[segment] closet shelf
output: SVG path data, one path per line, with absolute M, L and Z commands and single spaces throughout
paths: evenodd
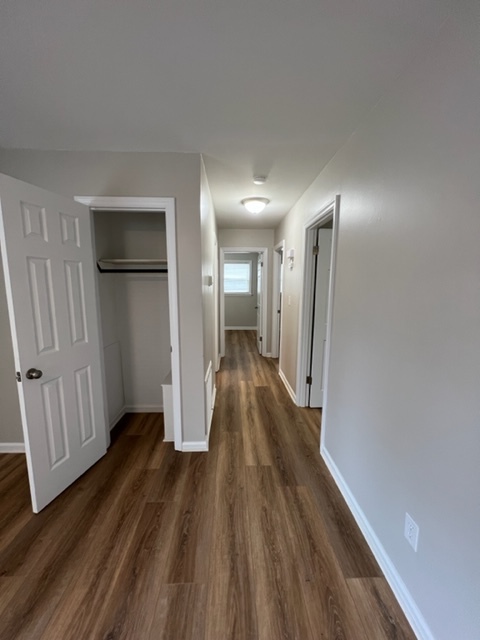
M 102 258 L 97 261 L 97 268 L 102 273 L 136 273 L 140 272 L 145 273 L 168 273 L 168 263 L 167 259 L 146 258 L 134 259 L 126 259 Z

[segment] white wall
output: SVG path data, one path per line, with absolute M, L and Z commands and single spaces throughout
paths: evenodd
M 340 222 L 328 404 L 325 426 L 326 456 L 330 456 L 414 602 L 436 640 L 480 639 L 480 497 L 480 214 L 480 78 L 478 29 L 454 16 L 446 22 L 439 38 L 425 57 L 413 65 L 307 191 L 276 232 L 277 241 L 286 237 L 286 246 L 296 248 L 296 269 L 285 271 L 285 295 L 293 298 L 283 317 L 282 354 L 285 358 L 284 372 L 295 389 L 299 297 L 302 286 L 302 227 L 305 221 L 341 193 Z M 415 554 L 403 536 L 404 517 L 407 510 L 420 526 L 419 550 Z
M 225 328 L 234 327 L 250 327 L 255 329 L 257 325 L 257 312 L 256 308 L 257 302 L 257 267 L 258 253 L 238 254 L 233 253 L 224 255 L 225 262 L 241 260 L 249 261 L 251 265 L 251 294 L 243 295 L 235 295 L 224 294 Z
M 168 282 L 165 276 L 153 274 L 122 274 L 117 277 L 116 286 L 116 301 L 118 333 L 121 346 L 122 367 L 125 395 L 126 410 L 145 411 L 159 411 L 163 409 L 163 400 L 161 384 L 171 370 L 168 289 Z
M 164 213 L 155 211 L 115 211 L 98 211 L 94 213 L 97 258 L 110 258 L 114 257 L 129 258 L 167 258 L 166 241 L 166 226 Z
M 17 385 L 15 378 L 15 367 L 9 320 L 2 262 L 0 254 L 0 373 L 0 443 L 23 443 L 24 441 L 18 396 Z
M 227 248 L 242 247 L 247 248 L 269 248 L 268 265 L 268 303 L 266 311 L 267 315 L 267 319 L 271 319 L 272 309 L 272 285 L 273 263 L 274 229 L 219 229 L 219 248 Z M 271 322 L 267 320 L 266 353 L 271 352 Z
M 213 411 L 215 390 L 214 378 L 217 365 L 219 351 L 218 318 L 218 288 L 219 284 L 218 269 L 218 251 L 217 232 L 214 206 L 202 158 L 201 165 L 201 191 L 200 195 L 201 227 L 202 275 L 203 330 L 203 347 L 205 386 L 205 434 L 207 439 Z M 208 374 L 210 366 L 210 377 Z
M 175 197 L 177 216 L 177 246 L 178 258 L 180 355 L 182 380 L 181 384 L 184 441 L 200 441 L 205 438 L 204 409 L 205 402 L 204 393 L 203 323 L 202 308 L 202 246 L 201 242 L 200 193 L 201 158 L 198 154 L 160 153 L 81 152 L 14 150 L 0 150 L 0 172 L 68 196 L 156 196 Z

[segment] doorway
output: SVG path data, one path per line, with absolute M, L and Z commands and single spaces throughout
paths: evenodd
M 338 234 L 340 195 L 336 199 L 305 224 L 304 229 L 304 253 L 303 298 L 301 302 L 301 309 L 297 369 L 297 401 L 300 406 L 321 407 L 324 422 L 325 420 L 328 397 L 328 377 L 332 328 L 336 254 Z M 321 432 L 323 439 L 324 428 Z
M 272 306 L 273 312 L 272 316 L 271 353 L 273 358 L 279 358 L 279 367 L 281 370 L 281 335 L 283 304 L 283 276 L 285 248 L 285 240 L 283 240 L 274 247 L 273 262 L 273 277 Z
M 268 278 L 268 248 L 252 247 L 221 247 L 220 252 L 220 353 L 221 357 L 225 355 L 225 331 L 231 329 L 250 329 L 256 331 L 257 347 L 260 355 L 267 356 Z
M 120 197 L 88 196 L 90 197 L 75 197 L 76 201 L 86 205 L 90 208 L 92 218 L 97 213 L 115 212 L 119 217 L 130 214 L 134 216 L 142 213 L 161 214 L 165 216 L 166 252 L 168 275 L 167 279 L 169 327 L 171 352 L 170 356 L 171 364 L 171 377 L 172 413 L 171 417 L 175 450 L 181 450 L 183 438 L 181 419 L 180 364 L 178 303 L 177 268 L 175 222 L 175 206 L 172 198 Z M 145 271 L 153 266 L 155 271 L 157 265 L 148 265 L 148 261 L 142 265 Z M 128 263 L 141 264 L 132 260 L 123 265 L 128 268 Z M 105 373 L 105 359 L 102 366 Z M 103 321 L 99 317 L 99 325 Z M 119 243 L 120 247 L 126 240 Z M 141 236 L 144 243 L 145 238 Z M 136 244 L 140 244 L 137 239 Z

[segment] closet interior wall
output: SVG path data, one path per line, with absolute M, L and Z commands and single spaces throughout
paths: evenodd
M 101 324 L 102 328 L 108 413 L 110 429 L 125 412 L 163 412 L 162 383 L 171 370 L 168 289 L 168 275 L 164 273 L 102 273 L 98 272 Z M 97 210 L 93 212 L 96 259 L 167 259 L 165 216 L 163 212 L 151 211 L 113 211 Z

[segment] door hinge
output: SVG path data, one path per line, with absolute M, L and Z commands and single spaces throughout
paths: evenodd
M 22 377 L 20 372 L 17 371 L 16 374 L 16 380 L 17 382 L 21 382 L 22 381 Z
M 317 245 L 313 247 L 313 255 L 318 255 L 319 253 L 319 246 Z
M 311 385 L 312 383 L 312 378 L 311 376 L 307 376 L 306 381 L 306 383 Z
M 263 260 L 261 263 L 261 267 L 265 266 L 264 265 Z
M 259 342 L 262 342 L 263 341 L 263 337 L 261 335 L 259 338 Z

